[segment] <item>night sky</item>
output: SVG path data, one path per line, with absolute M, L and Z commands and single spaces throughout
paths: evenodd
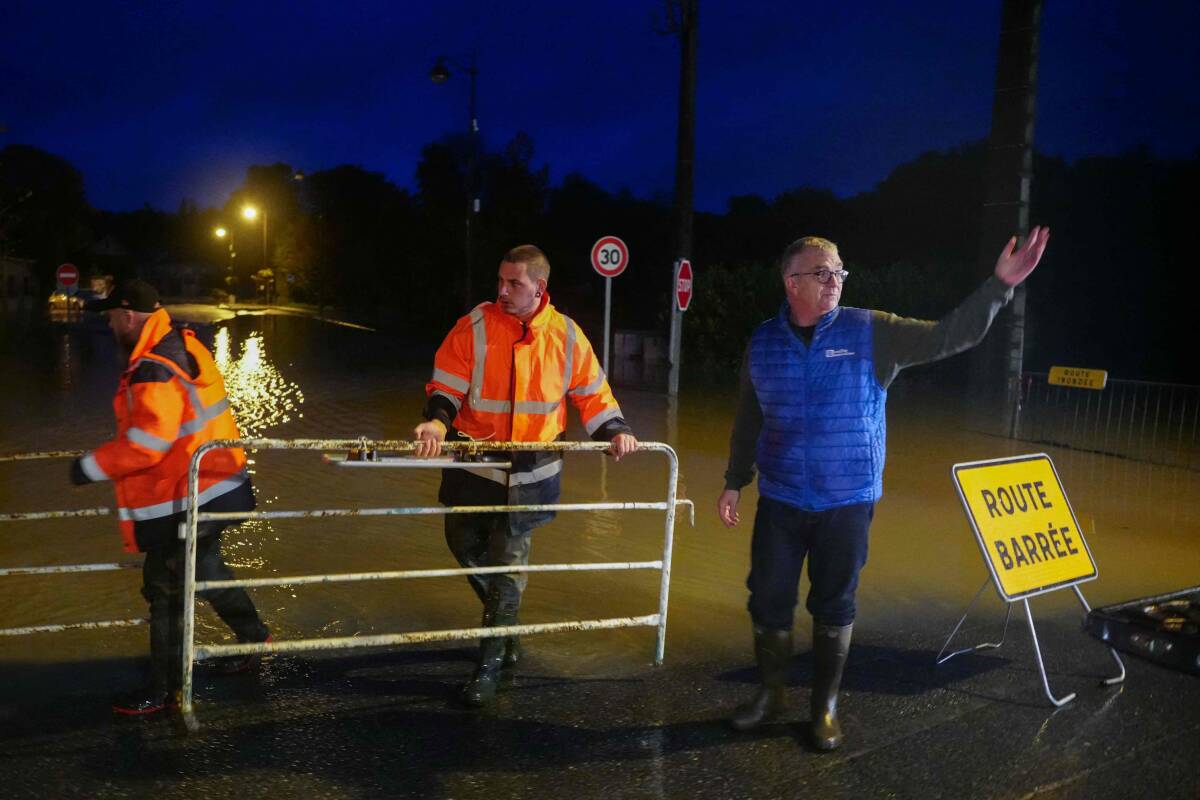
M 612 190 L 627 187 L 640 196 L 669 196 L 673 182 L 679 64 L 677 40 L 654 32 L 661 2 L 244 2 L 63 2 L 5 0 L 0 12 L 0 144 L 30 144 L 64 157 L 83 172 L 91 204 L 116 211 L 150 205 L 172 211 L 185 196 L 205 205 L 220 205 L 244 177 L 247 164 L 283 161 L 308 172 L 345 163 L 360 164 L 410 188 L 422 145 L 467 125 L 468 81 L 464 72 L 437 86 L 427 76 L 437 55 L 478 59 L 478 115 L 487 146 L 497 148 L 522 129 L 535 140 L 535 165 L 549 164 L 552 184 L 576 171 Z M 832 3 L 700 1 L 696 145 L 696 207 L 721 211 L 731 195 L 755 193 L 769 197 L 800 185 L 828 188 L 843 196 L 870 189 L 898 164 L 931 149 L 944 149 L 986 136 L 989 128 L 1000 0 Z M 1068 157 L 1121 153 L 1144 144 L 1157 156 L 1190 157 L 1200 146 L 1200 2 L 1048 0 L 1043 11 L 1036 144 L 1041 152 Z

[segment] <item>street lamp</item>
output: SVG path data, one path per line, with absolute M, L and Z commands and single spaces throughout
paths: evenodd
M 270 271 L 268 248 L 268 216 L 265 208 L 260 211 L 257 207 L 251 204 L 248 204 L 242 207 L 242 215 L 247 221 L 252 221 L 259 217 L 261 212 L 262 224 L 263 242 L 262 246 L 263 258 L 263 270 Z M 268 283 L 268 287 L 266 300 L 268 303 L 272 302 L 272 294 L 271 290 L 272 286 Z
M 464 243 L 465 257 L 464 308 L 470 308 L 472 303 L 472 217 L 479 212 L 479 200 L 475 191 L 479 128 L 476 113 L 476 84 L 477 72 L 475 56 L 472 52 L 466 65 L 446 56 L 438 56 L 429 74 L 430 80 L 436 84 L 443 83 L 453 75 L 448 65 L 453 65 L 456 69 L 466 72 L 469 77 L 469 158 L 466 182 L 468 202 L 465 221 L 465 238 Z
M 226 284 L 231 295 L 235 293 L 235 279 L 233 266 L 236 256 L 234 235 L 233 231 L 222 226 L 219 226 L 214 229 L 213 233 L 216 238 L 223 241 L 228 240 L 228 244 L 227 248 L 228 254 Z

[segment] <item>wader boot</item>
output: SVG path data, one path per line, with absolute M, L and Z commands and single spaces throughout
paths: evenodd
M 180 596 L 143 588 L 143 594 L 149 602 L 150 622 L 149 626 L 150 656 L 146 683 L 141 688 L 120 694 L 113 698 L 112 709 L 115 713 L 132 716 L 150 715 L 178 706 L 178 690 L 181 684 L 182 634 L 180 623 L 182 615 L 182 602 Z
M 792 630 L 771 630 L 754 626 L 755 652 L 762 684 L 754 698 L 737 708 L 728 720 L 730 726 L 739 731 L 748 731 L 774 719 L 784 709 L 786 698 L 786 680 L 792 652 Z
M 481 639 L 479 663 L 473 676 L 463 687 L 462 698 L 464 704 L 471 707 L 481 707 L 490 703 L 495 697 L 501 677 L 501 671 L 505 664 L 508 638 L 501 636 Z M 515 624 L 517 615 L 515 603 L 502 603 L 498 591 L 491 591 L 483 616 L 484 627 L 502 626 Z
M 520 636 L 514 635 L 505 638 L 505 647 L 502 668 L 505 674 L 505 680 L 511 680 L 522 655 L 522 648 Z M 485 607 L 483 622 L 484 627 L 491 627 L 494 623 L 490 614 Z M 519 624 L 519 619 L 514 617 L 510 624 L 514 625 Z
M 813 744 L 818 750 L 827 751 L 835 749 L 842 743 L 843 735 L 837 715 L 838 692 L 851 640 L 852 624 L 843 627 L 815 624 L 813 634 L 813 673 L 810 732 Z
M 515 635 L 505 638 L 505 649 L 502 667 L 506 675 L 506 678 L 511 680 L 520 661 L 522 653 L 520 637 Z M 519 624 L 518 620 L 514 619 L 510 624 Z

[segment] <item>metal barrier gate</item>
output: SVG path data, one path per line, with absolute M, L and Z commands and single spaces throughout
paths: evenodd
M 371 441 L 364 438 L 330 440 L 301 439 L 293 440 L 257 439 L 209 441 L 196 450 L 190 465 L 187 521 L 181 525 L 180 537 L 185 540 L 184 600 L 181 710 L 188 731 L 198 730 L 193 707 L 193 667 L 196 660 L 224 656 L 341 649 L 579 630 L 594 630 L 644 626 L 657 628 L 655 665 L 663 662 L 676 504 L 688 504 L 694 525 L 694 507 L 690 500 L 677 500 L 678 458 L 671 446 L 656 442 L 639 442 L 638 451 L 664 452 L 670 464 L 665 502 L 616 502 L 478 506 L 328 509 L 215 513 L 197 513 L 199 463 L 207 452 L 216 448 L 239 447 L 279 450 L 355 450 L 365 455 L 359 465 L 419 468 L 505 468 L 511 464 L 410 458 L 374 461 L 365 456 L 378 452 L 412 452 L 412 441 Z M 238 522 L 251 519 L 432 515 L 552 510 L 557 511 L 627 510 L 665 510 L 663 555 L 660 560 L 633 562 L 576 563 L 306 575 L 196 582 L 195 569 L 198 523 L 205 521 Z M 390 634 L 199 646 L 195 645 L 195 592 L 209 589 L 454 576 L 498 573 L 624 570 L 656 569 L 661 571 L 658 611 L 644 616 Z M 524 451 L 605 452 L 611 445 L 597 442 L 444 442 L 442 450 L 472 457 L 486 452 L 507 453 Z
M 140 563 L 94 563 L 67 565 L 11 567 L 0 567 L 0 577 L 41 574 L 89 573 L 141 568 Z M 49 624 L 10 628 L 0 628 L 0 636 L 11 636 L 63 631 L 73 629 L 91 629 L 133 626 L 147 623 L 145 618 L 94 621 L 60 624 Z M 111 514 L 110 508 L 102 507 L 86 509 L 15 513 L 0 513 L 0 522 L 23 522 L 56 519 L 107 516 Z M 0 462 L 29 461 L 62 458 L 73 458 L 83 455 L 83 451 L 48 451 L 0 457 Z
M 1102 390 L 1048 384 L 1048 373 L 1023 373 L 1022 378 L 1020 424 L 1014 437 L 1034 442 L 1192 470 L 1200 470 L 1200 386 L 1117 379 L 1110 379 Z

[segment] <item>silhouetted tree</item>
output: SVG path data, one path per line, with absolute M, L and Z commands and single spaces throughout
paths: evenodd
M 54 269 L 66 260 L 86 263 L 91 237 L 90 227 L 91 211 L 85 196 L 83 178 L 77 169 L 60 157 L 27 145 L 10 145 L 0 150 L 0 253 L 30 258 L 35 261 L 38 279 L 47 287 L 52 284 Z

